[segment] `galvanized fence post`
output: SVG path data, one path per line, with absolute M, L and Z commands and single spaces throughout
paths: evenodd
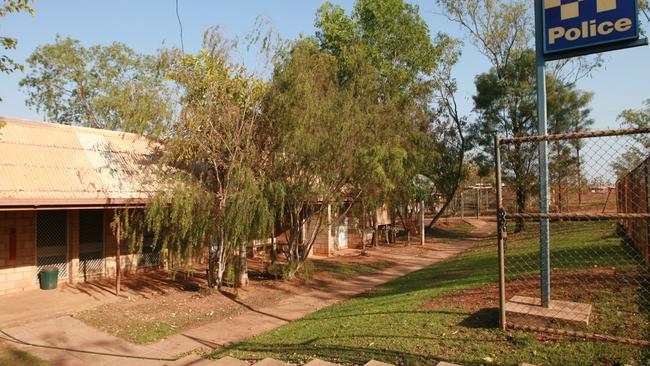
M 544 9 L 542 0 L 535 0 L 536 47 L 536 68 L 537 90 L 537 99 L 538 135 L 543 136 L 547 136 L 547 110 L 545 68 L 545 62 L 543 50 L 544 38 L 542 30 L 543 24 L 543 13 Z M 549 222 L 548 218 L 540 220 L 540 262 L 541 284 L 541 302 L 543 307 L 548 307 L 550 302 L 550 265 Z M 548 194 L 549 196 L 548 177 L 548 144 L 547 140 L 539 140 L 539 151 L 540 213 L 547 214 L 549 209 Z
M 496 176 L 497 226 L 498 250 L 499 272 L 499 326 L 502 330 L 506 330 L 506 317 L 505 306 L 506 302 L 505 285 L 505 241 L 507 237 L 507 228 L 505 220 L 505 211 L 503 207 L 502 196 L 501 156 L 500 151 L 500 142 L 498 134 L 495 138 L 495 172 Z

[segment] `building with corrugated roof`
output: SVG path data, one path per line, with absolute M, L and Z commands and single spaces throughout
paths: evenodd
M 116 276 L 116 253 L 120 253 L 122 271 L 132 271 L 137 268 L 159 264 L 159 253 L 145 245 L 142 255 L 129 254 L 126 242 L 119 249 L 111 227 L 115 209 L 141 206 L 155 192 L 158 143 L 136 134 L 7 118 L 1 118 L 5 125 L 0 130 L 0 295 L 38 287 L 38 272 L 45 267 L 56 267 L 59 272 L 59 281 L 73 283 L 106 275 Z

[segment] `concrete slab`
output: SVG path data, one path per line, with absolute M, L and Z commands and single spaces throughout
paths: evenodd
M 215 366 L 249 366 L 249 363 L 229 356 L 226 356 L 216 361 L 211 365 Z
M 368 362 L 363 366 L 394 366 L 394 365 L 378 361 L 374 360 L 372 360 Z
M 169 366 L 211 366 L 215 365 L 215 361 L 209 360 L 210 359 L 205 359 L 197 355 L 188 355 L 170 364 Z
M 274 359 L 270 358 L 266 358 L 254 364 L 253 366 L 290 366 L 290 364 Z
M 566 301 L 552 300 L 548 308 L 542 307 L 540 298 L 521 296 L 513 296 L 506 304 L 506 315 L 521 316 L 525 316 L 532 317 L 544 320 L 557 320 L 573 324 L 573 325 L 588 327 L 592 307 L 590 304 L 578 303 Z
M 303 366 L 340 366 L 337 364 L 326 361 L 318 359 L 313 359 Z

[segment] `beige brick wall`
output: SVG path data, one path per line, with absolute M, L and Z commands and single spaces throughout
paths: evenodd
M 31 289 L 38 288 L 35 263 L 35 212 L 0 212 L 0 295 Z M 16 260 L 10 260 L 10 233 L 11 229 L 15 229 L 16 233 Z
M 105 258 L 104 263 L 105 268 L 104 275 L 108 277 L 114 277 L 116 272 L 116 245 L 117 241 L 112 229 L 111 224 L 114 219 L 114 210 L 105 210 L 104 215 L 104 230 L 105 234 L 104 241 L 104 254 Z M 128 241 L 122 240 L 120 247 L 121 271 L 124 274 L 135 273 L 137 269 L 137 255 L 133 254 L 129 254 L 130 250 Z
M 327 256 L 333 254 L 334 250 L 333 243 L 332 239 L 328 237 L 328 226 L 324 219 L 324 223 L 321 223 L 319 232 L 318 232 L 312 249 L 312 253 L 316 255 Z M 312 235 L 313 231 L 316 230 L 317 220 L 308 224 L 307 235 Z
M 7 294 L 30 290 L 39 288 L 36 270 L 36 211 L 17 211 L 13 212 L 0 212 L 0 296 Z M 79 271 L 79 210 L 69 210 L 67 215 L 68 221 L 68 278 L 60 279 L 59 283 L 67 282 L 72 283 L 84 281 Z M 110 225 L 113 219 L 113 210 L 104 210 L 104 277 L 115 277 L 115 245 L 116 241 Z M 134 273 L 137 268 L 137 255 L 129 254 L 129 243 L 123 242 L 121 246 L 121 257 L 122 273 Z M 10 260 L 10 231 L 13 227 L 16 231 L 16 260 Z

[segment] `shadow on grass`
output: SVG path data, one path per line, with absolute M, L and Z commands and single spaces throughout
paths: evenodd
M 459 326 L 475 329 L 493 329 L 498 326 L 499 314 L 499 308 L 483 308 L 472 314 L 459 323 Z
M 459 225 L 448 228 L 442 228 L 438 227 L 430 228 L 425 228 L 425 232 L 426 236 L 443 239 L 462 239 L 478 237 L 469 233 L 475 228 L 467 223 L 463 225 Z
M 284 355 L 286 360 L 301 363 L 306 362 L 310 359 L 319 358 L 339 363 L 352 364 L 364 364 L 373 359 L 400 365 L 423 365 L 436 364 L 440 361 L 445 361 L 453 363 L 461 362 L 466 366 L 477 366 L 483 364 L 478 362 L 469 362 L 465 360 L 445 359 L 419 354 L 413 352 L 379 349 L 368 347 L 360 347 L 336 345 L 322 345 L 317 342 L 326 341 L 334 337 L 314 337 L 303 342 L 288 344 L 284 343 L 272 344 L 259 344 L 252 342 L 243 342 L 215 353 L 211 357 L 215 359 L 225 356 L 230 352 L 235 351 L 259 354 L 261 359 L 269 355 Z M 384 338 L 397 339 L 401 338 L 426 340 L 439 339 L 431 337 L 403 337 L 392 335 L 386 336 L 370 334 L 351 336 L 345 336 L 345 338 L 359 338 L 363 339 Z M 477 339 L 455 338 L 451 337 L 455 340 L 467 342 L 497 342 L 490 339 Z M 299 357 L 295 355 L 310 355 Z

